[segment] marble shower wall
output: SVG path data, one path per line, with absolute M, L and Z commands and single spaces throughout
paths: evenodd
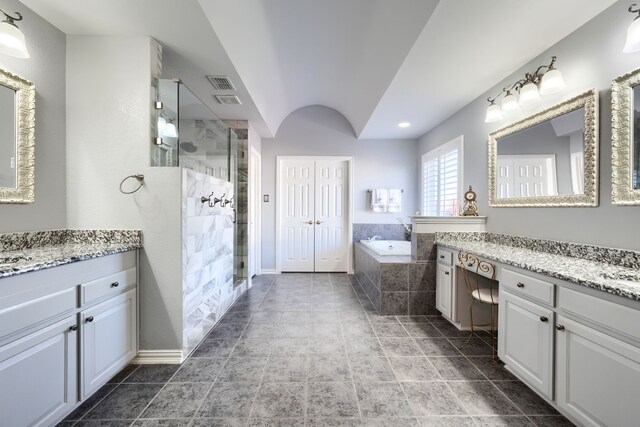
M 248 156 L 248 121 L 244 120 L 225 120 L 225 124 L 229 126 L 237 136 L 238 146 L 236 154 L 237 158 L 237 180 L 236 202 L 235 207 L 237 212 L 236 223 L 236 237 L 235 244 L 236 250 L 234 264 L 236 279 L 238 281 L 246 279 L 248 270 Z
M 247 289 L 247 281 L 235 288 L 233 272 L 234 264 L 234 235 L 233 212 L 230 206 L 222 207 L 218 204 L 213 208 L 199 200 L 203 195 L 207 197 L 213 191 L 216 198 L 225 193 L 229 199 L 233 194 L 233 185 L 226 181 L 188 169 L 183 169 L 182 184 L 182 224 L 183 246 L 182 250 L 183 300 L 183 355 L 187 356 L 231 306 Z

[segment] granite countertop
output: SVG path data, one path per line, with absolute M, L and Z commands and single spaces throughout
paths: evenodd
M 532 249 L 479 240 L 468 240 L 436 236 L 436 244 L 448 248 L 471 253 L 486 259 L 521 268 L 602 291 L 640 301 L 640 273 L 639 269 L 570 256 L 566 256 Z
M 54 230 L 50 231 L 26 233 L 0 234 L 0 244 L 5 249 L 0 252 L 0 278 L 8 277 L 80 261 L 142 248 L 141 233 L 137 230 Z

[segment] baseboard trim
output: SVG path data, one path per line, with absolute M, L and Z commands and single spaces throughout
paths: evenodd
M 140 350 L 135 358 L 130 362 L 133 364 L 181 364 L 183 361 L 183 352 L 180 350 Z
M 274 269 L 261 269 L 261 274 L 264 275 L 271 275 L 278 274 L 276 270 Z

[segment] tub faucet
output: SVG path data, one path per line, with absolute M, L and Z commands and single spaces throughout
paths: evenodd
M 369 241 L 382 240 L 383 238 L 384 237 L 377 235 L 375 235 L 371 237 L 370 236 Z

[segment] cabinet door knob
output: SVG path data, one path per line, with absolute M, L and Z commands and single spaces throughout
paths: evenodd
M 449 275 L 450 273 L 449 272 L 445 272 L 445 275 Z
M 560 331 L 564 331 L 565 329 L 566 328 L 562 325 L 558 324 L 556 327 L 557 330 Z
M 93 316 L 90 316 L 86 318 L 85 321 L 88 322 L 93 322 L 94 318 Z
M 72 331 L 76 331 L 78 330 L 78 326 L 77 325 L 73 325 L 69 327 L 69 330 Z
M 111 287 L 113 288 L 117 288 L 119 286 L 119 282 L 113 282 L 112 284 L 111 282 Z
M 545 316 L 540 316 L 540 321 L 545 322 L 545 323 L 548 322 L 548 318 Z
M 526 286 L 522 283 L 520 282 L 515 285 L 519 288 L 523 288 Z
M 446 257 L 444 255 L 440 255 L 440 259 L 444 259 Z

